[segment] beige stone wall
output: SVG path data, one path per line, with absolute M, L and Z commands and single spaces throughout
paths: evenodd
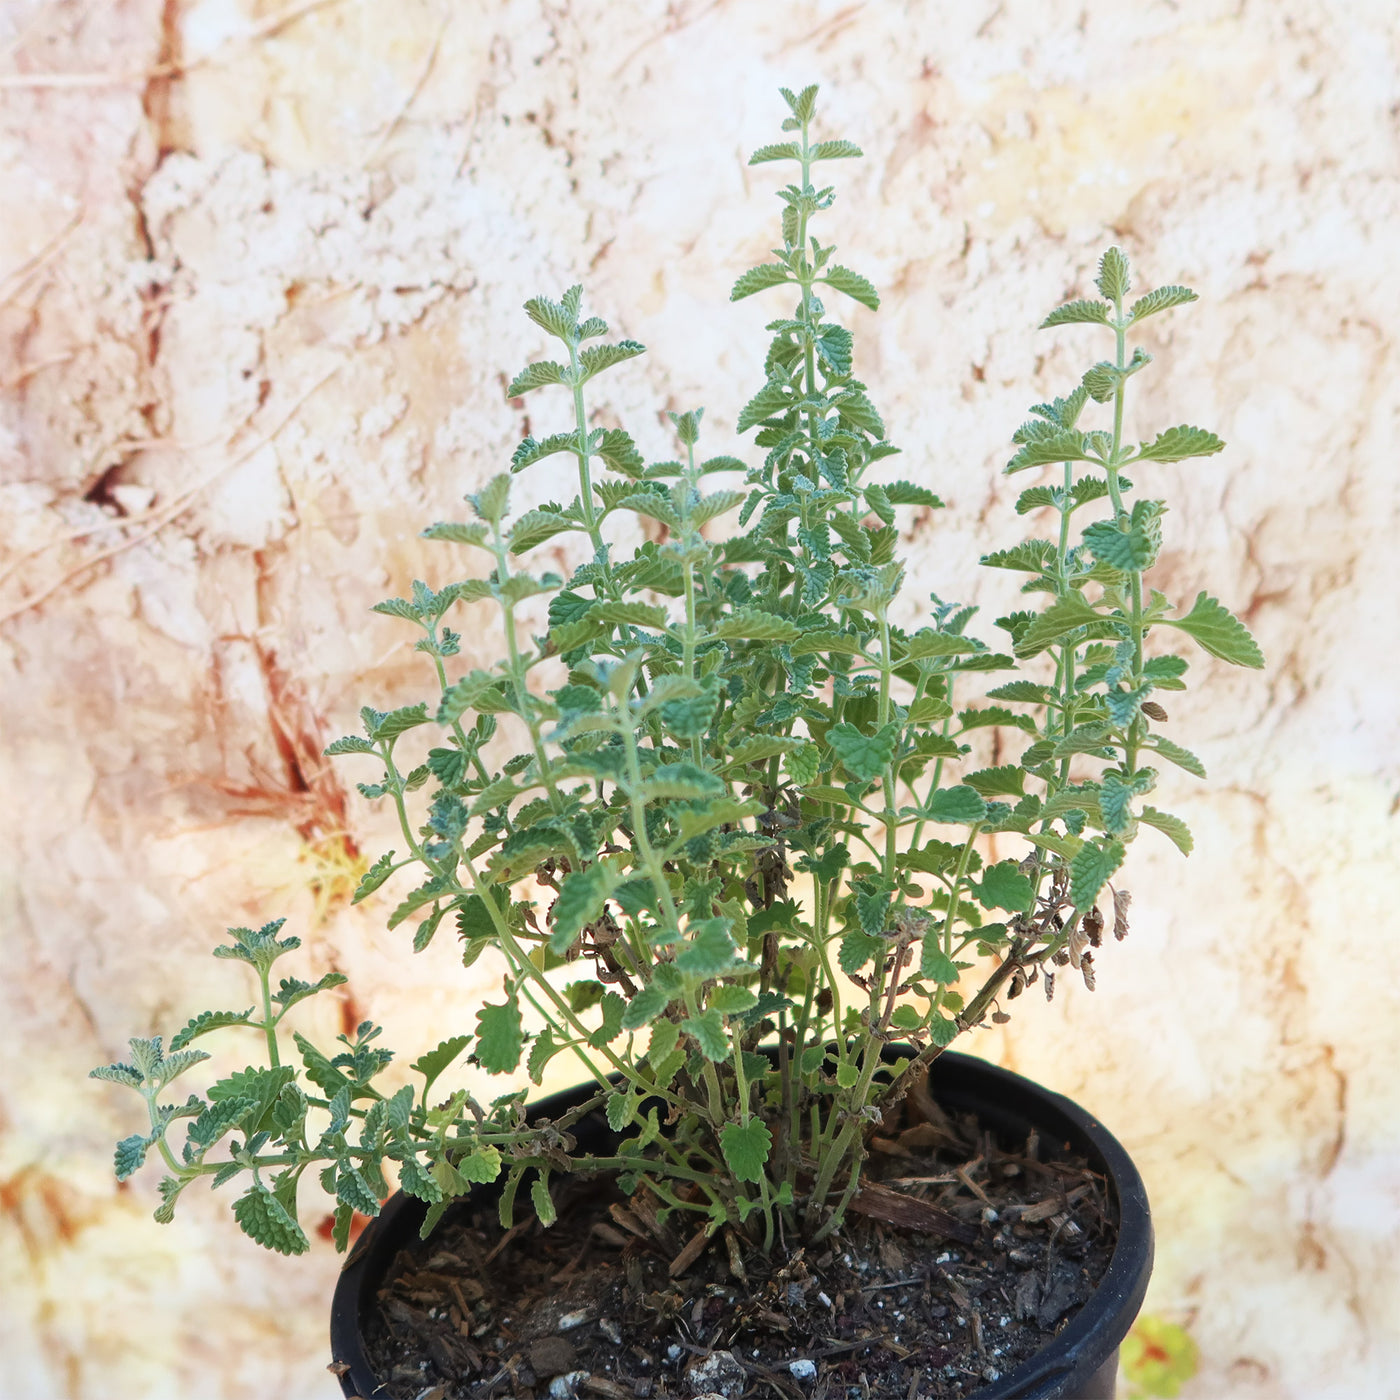
M 1102 959 L 1098 990 L 1034 1004 L 972 1047 L 1077 1096 L 1114 1127 L 1142 1164 L 1157 1210 L 1160 1255 L 1149 1307 L 1190 1325 L 1204 1360 L 1186 1395 L 1250 1400 L 1399 1395 L 1400 1013 L 1390 956 L 1396 928 L 1397 634 L 1388 581 L 1396 512 L 1400 17 L 1382 0 L 776 4 L 691 0 L 8 0 L 0 9 L 0 531 L 1 791 L 0 1394 L 8 1399 L 335 1395 L 323 1333 L 336 1260 L 328 1243 L 289 1263 L 241 1241 L 221 1199 L 191 1199 L 172 1227 L 153 1226 L 154 1173 L 115 1189 L 110 1143 L 135 1128 L 134 1100 L 82 1078 L 135 1033 L 172 1032 L 198 1007 L 241 1004 L 247 990 L 206 952 L 226 925 L 288 915 L 314 970 L 346 970 L 356 1001 L 307 1014 L 323 1035 L 371 1013 L 408 1058 L 466 1018 L 491 969 L 462 974 L 447 937 L 415 961 L 377 906 L 345 908 L 345 841 L 373 854 L 392 842 L 384 820 L 317 757 L 362 702 L 412 699 L 420 672 L 399 628 L 366 607 L 416 577 L 447 581 L 457 561 L 412 536 L 503 463 L 525 424 L 502 379 L 540 348 L 519 302 L 583 279 L 593 306 L 652 353 L 607 380 L 608 404 L 654 456 L 667 453 L 662 411 L 706 404 L 710 442 L 725 448 L 738 407 L 757 385 L 767 305 L 726 306 L 729 281 L 773 241 L 772 176 L 741 161 L 778 123 L 777 85 L 822 81 L 828 128 L 866 147 L 824 228 L 886 294 L 881 314 L 855 316 L 859 360 L 913 475 L 951 506 L 911 532 L 910 620 L 928 589 L 1000 610 L 1010 591 L 972 562 L 1021 528 L 997 469 L 1028 403 L 1072 384 L 1091 336 L 1029 329 L 1062 296 L 1085 293 L 1097 251 L 1121 239 L 1148 282 L 1187 280 L 1203 301 L 1150 327 L 1140 426 L 1199 421 L 1230 441 L 1225 456 L 1160 470 L 1172 507 L 1165 574 L 1178 597 L 1208 585 L 1247 616 L 1271 660 L 1265 677 L 1198 661 L 1170 730 L 1207 758 L 1209 785 L 1171 774 L 1162 798 L 1194 825 L 1199 849 L 1188 863 L 1149 832 L 1133 855 L 1137 927 Z M 526 493 L 567 489 L 541 470 Z M 562 409 L 531 404 L 537 431 Z

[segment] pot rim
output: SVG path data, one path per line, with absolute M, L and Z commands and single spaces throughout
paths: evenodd
M 1119 1207 L 1119 1233 L 1109 1265 L 1097 1287 L 1068 1324 L 1032 1357 L 969 1396 L 967 1400 L 1039 1400 L 1085 1393 L 1068 1387 L 1082 1387 L 1112 1362 L 1141 1306 L 1153 1265 L 1154 1241 L 1147 1191 L 1129 1154 L 1100 1121 L 1070 1099 L 1020 1075 L 966 1053 L 946 1051 L 931 1066 L 932 1091 L 947 1106 L 974 1111 L 994 1128 L 1015 1131 L 1018 1124 L 1035 1126 L 1044 1140 L 1062 1143 L 1085 1156 L 1105 1175 Z M 345 1397 L 375 1400 L 384 1393 L 364 1349 L 361 1323 L 374 1291 L 407 1239 L 415 1237 L 428 1208 L 425 1203 L 400 1191 L 390 1198 L 350 1249 L 338 1278 L 331 1309 L 330 1330 L 333 1363 L 348 1367 L 339 1377 Z M 530 1118 L 559 1112 L 578 1089 L 560 1091 L 526 1106 Z M 890 1044 L 884 1051 L 890 1057 L 908 1048 Z

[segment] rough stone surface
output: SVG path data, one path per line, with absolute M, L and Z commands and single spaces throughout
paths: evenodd
M 347 908 L 345 837 L 372 854 L 393 843 L 384 820 L 317 756 L 364 702 L 416 698 L 417 668 L 397 626 L 365 609 L 416 576 L 443 582 L 455 561 L 413 535 L 501 466 L 525 424 L 502 379 L 541 348 L 518 303 L 583 279 L 593 306 L 652 353 L 609 378 L 607 405 L 656 457 L 668 453 L 663 412 L 703 403 L 717 443 L 758 381 L 767 303 L 725 304 L 732 278 L 772 243 L 772 179 L 741 167 L 742 153 L 773 136 L 778 84 L 822 80 L 830 128 L 864 145 L 824 231 L 885 293 L 882 312 L 854 316 L 859 363 L 915 476 L 951 506 L 909 529 L 909 620 L 929 589 L 1003 611 L 1015 585 L 974 565 L 1019 528 L 999 466 L 1029 403 L 1066 388 L 1084 353 L 1083 335 L 1030 330 L 1058 299 L 1086 292 L 1096 252 L 1119 238 L 1147 281 L 1188 281 L 1201 305 L 1144 329 L 1158 363 L 1134 411 L 1144 430 L 1187 419 L 1217 429 L 1226 455 L 1160 471 L 1172 505 L 1164 586 L 1187 599 L 1205 584 L 1248 617 L 1272 663 L 1264 678 L 1198 660 L 1171 726 L 1211 767 L 1208 787 L 1168 774 L 1161 796 L 1197 833 L 1189 864 L 1149 832 L 1134 853 L 1135 930 L 1101 957 L 1096 995 L 1067 984 L 974 1047 L 1077 1097 L 1111 1124 L 1140 1161 L 1157 1210 L 1158 1262 L 1148 1308 L 1188 1324 L 1203 1356 L 1189 1395 L 1255 1400 L 1381 1395 L 1398 1373 L 1400 1211 L 1400 1000 L 1382 951 L 1394 921 L 1399 733 L 1392 602 L 1364 573 L 1390 558 L 1396 499 L 1400 24 L 1392 4 L 975 0 L 967 5 L 441 0 L 13 0 L 0 14 L 0 345 L 0 674 L 4 987 L 0 1024 L 0 1394 L 37 1397 L 332 1396 L 324 1329 L 337 1260 L 325 1240 L 292 1262 L 243 1243 L 221 1198 L 193 1195 L 171 1227 L 153 1227 L 154 1173 L 115 1187 L 110 1144 L 135 1129 L 132 1098 L 82 1078 L 135 1033 L 172 1032 L 195 1010 L 247 995 L 207 953 L 225 926 L 288 914 L 313 971 L 345 970 L 352 995 L 305 1011 L 302 1024 L 326 1037 L 372 1013 L 406 1063 L 452 1029 L 497 973 L 485 959 L 464 977 L 447 937 L 413 960 L 377 901 Z M 565 484 L 541 470 L 524 489 L 546 499 Z M 562 408 L 542 402 L 531 427 L 550 431 Z

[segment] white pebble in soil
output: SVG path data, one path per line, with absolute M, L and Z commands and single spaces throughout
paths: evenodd
M 728 1397 L 737 1397 L 747 1388 L 748 1374 L 741 1362 L 729 1350 L 716 1350 L 690 1367 L 686 1380 L 693 1394 L 709 1394 L 716 1393 Z
M 809 1359 L 798 1359 L 789 1363 L 788 1369 L 793 1378 L 799 1381 L 811 1381 L 815 1379 L 817 1372 L 816 1363 Z

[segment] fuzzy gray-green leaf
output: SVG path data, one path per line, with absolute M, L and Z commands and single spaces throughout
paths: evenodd
M 1232 664 L 1257 669 L 1264 667 L 1264 657 L 1257 644 L 1243 623 L 1213 597 L 1203 591 L 1198 594 L 1190 612 L 1182 618 L 1162 618 L 1163 622 L 1187 633 L 1211 654 Z

